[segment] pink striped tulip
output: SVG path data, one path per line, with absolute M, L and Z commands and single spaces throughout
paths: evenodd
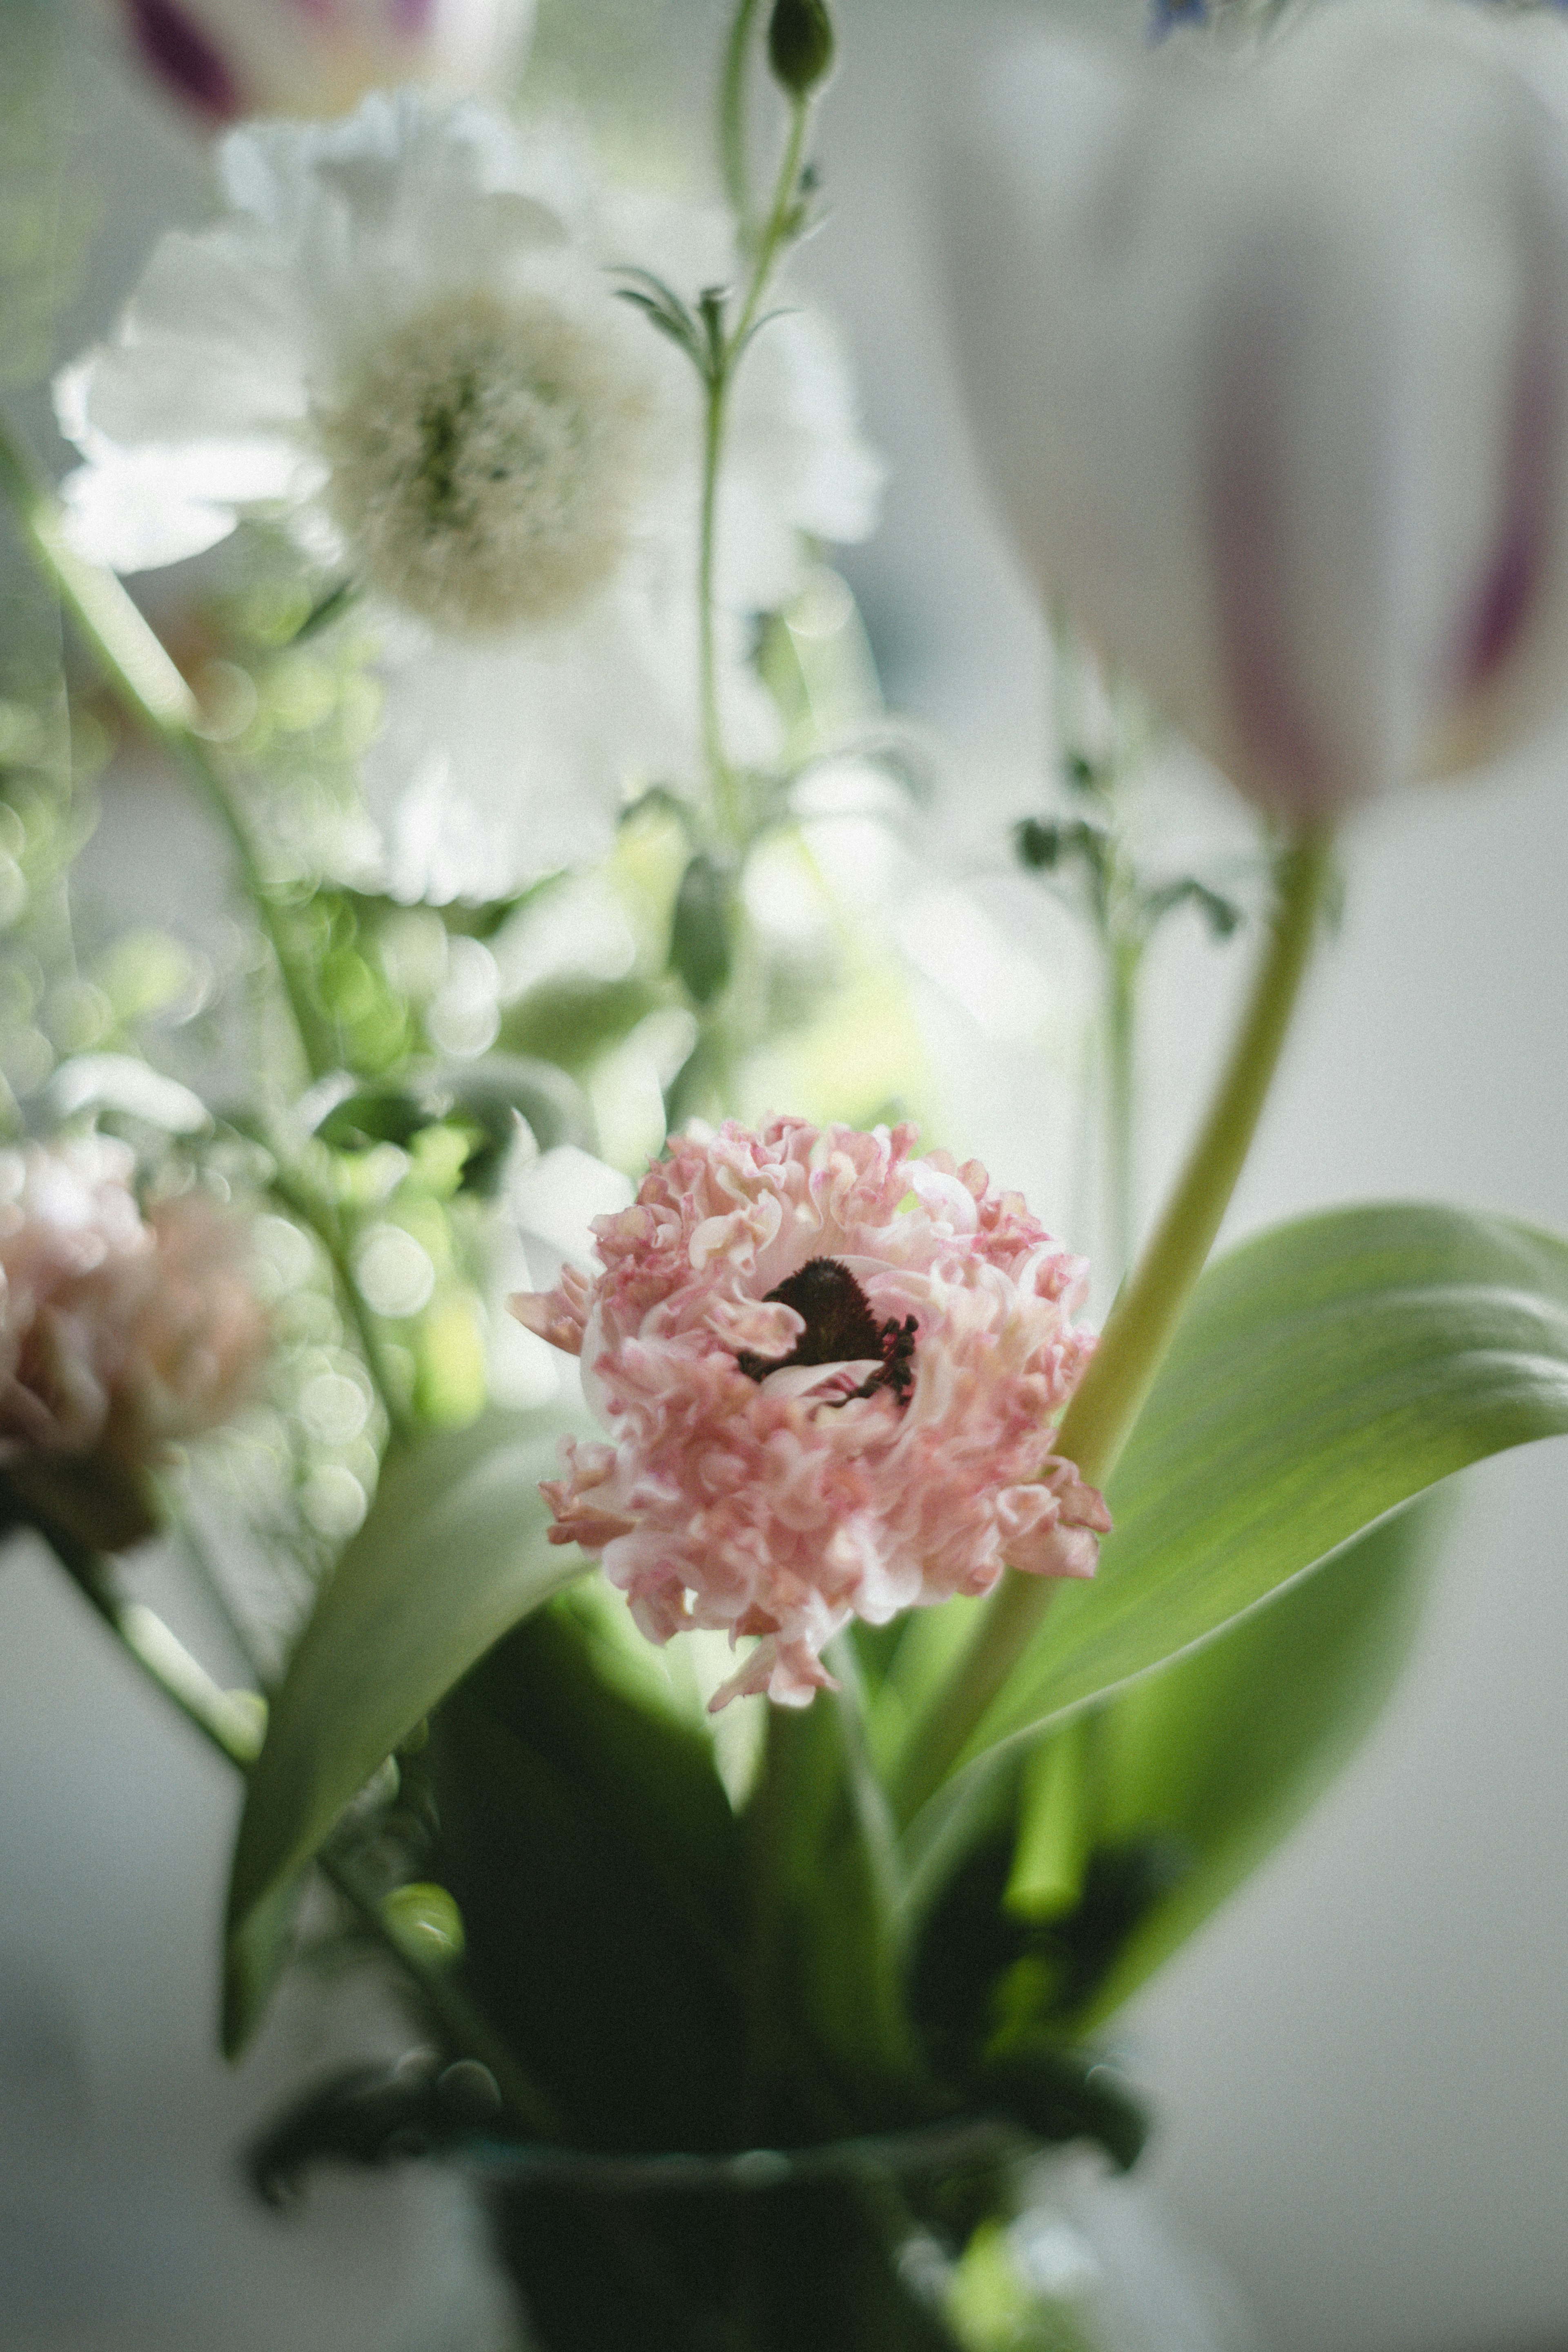
M 1247 58 L 1187 42 L 1125 59 L 1063 35 L 1045 35 L 997 59 L 977 90 L 945 194 L 952 310 L 976 434 L 1013 530 L 1036 578 L 1254 801 L 1289 822 L 1311 822 L 1399 780 L 1478 764 L 1544 720 L 1568 688 L 1568 132 L 1516 68 L 1515 28 L 1449 0 L 1362 0 L 1326 7 Z

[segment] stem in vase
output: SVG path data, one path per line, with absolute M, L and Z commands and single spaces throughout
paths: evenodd
M 1104 1488 L 1134 1424 L 1207 1257 L 1245 1160 L 1275 1073 L 1317 931 L 1331 867 L 1331 838 L 1326 829 L 1310 829 L 1297 836 L 1282 853 L 1270 935 L 1227 1063 L 1190 1156 L 1141 1259 L 1115 1302 L 1098 1349 L 1063 1418 L 1052 1451 L 1074 1464 L 1086 1484 Z M 900 1818 L 907 1822 L 952 1770 L 1046 1614 L 1054 1591 L 1050 1580 L 1008 1572 L 989 1601 L 968 1648 L 912 1740 L 897 1800 Z
M 726 47 L 720 86 L 719 116 L 719 146 L 721 165 L 726 194 L 736 222 L 742 250 L 749 250 L 755 234 L 752 210 L 747 112 L 750 54 L 760 0 L 740 0 Z
M 160 741 L 184 770 L 227 836 L 245 891 L 272 949 L 305 1066 L 313 1079 L 335 1066 L 329 1031 L 312 1004 L 303 963 L 290 939 L 277 893 L 267 878 L 237 795 L 224 767 L 199 732 L 200 712 L 195 696 L 162 643 L 114 573 L 82 558 L 69 544 L 59 504 L 43 484 L 9 428 L 0 421 L 0 481 L 37 562 L 68 611 L 121 706 Z
M 747 343 L 759 324 L 758 313 L 769 279 L 788 236 L 796 204 L 811 109 L 809 98 L 793 97 L 788 133 L 767 220 L 756 245 L 755 257 L 741 310 L 733 329 L 725 331 L 707 370 L 698 583 L 700 694 L 704 750 L 719 833 L 731 848 L 743 848 L 743 825 L 737 781 L 725 747 L 718 684 L 716 577 L 719 493 L 731 388 Z M 736 226 L 743 246 L 748 241 L 744 215 L 739 214 Z M 744 28 L 738 18 L 735 37 L 739 41 Z

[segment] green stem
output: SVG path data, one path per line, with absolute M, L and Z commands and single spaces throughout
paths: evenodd
M 52 1530 L 47 1538 L 80 1591 L 152 1683 L 228 1762 L 247 1772 L 259 1751 L 265 1722 L 264 1703 L 247 1694 L 233 1694 L 218 1685 L 153 1609 L 121 1595 L 106 1564 L 90 1551 Z
M 272 1685 L 255 1642 L 230 1601 L 215 1564 L 187 1510 L 180 1511 L 171 1496 L 168 1516 L 203 1594 L 234 1651 L 264 1698 L 270 1696 Z
M 699 687 L 705 764 L 710 777 L 718 827 L 726 843 L 736 845 L 740 829 L 736 782 L 725 745 L 718 687 L 716 589 L 716 554 L 718 488 L 725 426 L 730 363 L 728 356 L 709 380 L 704 434 L 699 575 Z
M 1137 1228 L 1135 1079 L 1136 999 L 1143 942 L 1136 934 L 1112 935 L 1107 942 L 1105 1146 L 1106 1248 L 1113 1280 L 1121 1282 L 1131 1264 Z
M 718 684 L 716 571 L 719 492 L 731 387 L 786 234 L 795 204 L 811 110 L 809 99 L 796 97 L 791 100 L 791 122 L 768 218 L 762 235 L 740 316 L 707 380 L 698 583 L 700 696 L 705 759 L 712 791 L 718 829 L 730 848 L 744 847 L 737 782 L 725 748 Z
M 231 782 L 198 730 L 200 715 L 195 698 L 169 655 L 116 576 L 79 556 L 69 544 L 59 504 L 42 483 L 9 427 L 0 419 L 0 485 L 12 504 L 23 536 L 121 705 L 164 746 L 189 776 L 229 841 L 245 889 L 271 945 L 304 1060 L 312 1078 L 335 1066 L 331 1042 L 311 1003 L 305 970 L 289 934 L 279 900 L 261 868 L 253 839 Z
M 373 1383 L 383 1406 L 393 1440 L 402 1444 L 416 1434 L 416 1424 L 402 1397 L 402 1384 L 393 1374 L 384 1340 L 376 1319 L 361 1294 L 334 1210 L 280 1169 L 272 1175 L 269 1188 L 275 1197 L 317 1236 L 327 1256 L 344 1307 L 352 1322 Z
M 1205 1261 L 1240 1173 L 1279 1061 L 1318 926 L 1331 867 L 1331 840 L 1326 831 L 1308 831 L 1282 854 L 1271 932 L 1228 1061 L 1184 1171 L 1139 1264 L 1117 1299 L 1096 1352 L 1065 1414 L 1052 1450 L 1075 1465 L 1087 1485 L 1104 1488 L 1151 1388 Z M 1009 1572 L 988 1601 L 971 1643 L 910 1746 L 899 1795 L 899 1816 L 907 1822 L 952 1769 L 1037 1630 L 1053 1597 L 1050 1581 Z
M 719 121 L 720 161 L 726 194 L 735 219 L 742 251 L 750 250 L 754 235 L 751 194 L 747 109 L 752 41 L 760 0 L 740 0 L 726 47 L 720 86 Z
M 790 124 L 769 215 L 757 248 L 756 258 L 744 305 L 729 341 L 729 360 L 732 368 L 750 334 L 786 233 L 798 196 L 800 177 L 812 108 L 810 97 L 795 96 L 790 100 Z
M 153 1610 L 121 1596 L 105 1562 L 53 1530 L 48 1538 L 72 1580 L 149 1680 L 227 1762 L 247 1774 L 260 1748 L 264 1705 L 250 1695 L 223 1691 Z M 412 1980 L 454 2050 L 486 2065 L 519 2123 L 549 2137 L 559 2132 L 559 2119 L 549 2098 L 528 2079 L 484 2017 L 446 1969 L 407 1950 L 390 1927 L 375 1896 L 359 1884 L 350 1864 L 321 1853 L 316 1864 L 361 1923 Z
M 776 1975 L 781 1903 L 779 1866 L 784 1827 L 783 1811 L 785 1771 L 785 1746 L 795 1727 L 784 1710 L 769 1705 L 761 1769 L 747 1816 L 747 1952 L 744 1989 L 745 2034 L 739 2136 L 742 2146 L 751 2144 L 762 2131 L 776 2057 L 777 1985 Z

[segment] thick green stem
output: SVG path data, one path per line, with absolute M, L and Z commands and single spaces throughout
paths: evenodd
M 1112 936 L 1106 944 L 1105 1195 L 1107 1206 L 1105 1244 L 1113 1281 L 1121 1282 L 1131 1266 L 1137 1232 L 1136 1106 L 1136 1000 L 1143 942 L 1138 935 Z
M 305 1062 L 312 1077 L 333 1066 L 331 1042 L 312 1004 L 303 966 L 290 939 L 276 893 L 267 880 L 232 783 L 199 731 L 200 713 L 195 696 L 152 628 L 113 573 L 86 561 L 70 547 L 58 503 L 41 482 L 9 429 L 0 422 L 0 484 L 14 509 L 23 536 L 121 705 L 166 748 L 190 778 L 228 839 L 243 885 L 271 946 Z
M 1240 1026 L 1209 1110 L 1164 1213 L 1111 1312 L 1099 1347 L 1061 1423 L 1053 1451 L 1074 1464 L 1086 1483 L 1103 1489 L 1130 1434 L 1207 1257 L 1246 1159 L 1281 1052 L 1320 919 L 1331 859 L 1328 833 L 1314 830 L 1300 836 L 1282 856 L 1272 929 Z M 1009 1572 L 988 1602 L 971 1643 L 911 1742 L 898 1799 L 900 1817 L 908 1821 L 956 1765 L 1046 1613 L 1054 1591 L 1050 1581 Z
M 57 1533 L 49 1539 L 74 1582 L 151 1683 L 228 1763 L 247 1773 L 260 1749 L 265 1704 L 252 1695 L 222 1690 L 153 1609 L 120 1595 L 107 1563 Z M 359 1885 L 351 1866 L 339 1858 L 320 1854 L 317 1864 L 364 1927 L 416 1984 L 422 2000 L 440 2025 L 452 2049 L 486 2065 L 516 2118 L 530 2130 L 554 2137 L 560 2126 L 552 2104 L 524 2074 L 485 2019 L 447 1970 L 410 1952 L 391 1928 L 375 1896 Z

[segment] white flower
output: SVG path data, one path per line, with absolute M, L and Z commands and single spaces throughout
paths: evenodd
M 219 151 L 227 216 L 205 232 L 163 239 L 112 341 L 63 374 L 56 395 L 63 426 L 90 461 L 66 484 L 72 531 L 81 551 L 124 571 L 164 563 L 216 544 L 247 511 L 286 517 L 305 547 L 370 590 L 384 624 L 387 713 L 366 777 L 400 895 L 490 895 L 600 849 L 626 791 L 689 775 L 697 754 L 696 574 L 701 441 L 701 390 L 690 363 L 616 294 L 617 267 L 649 268 L 686 294 L 734 278 L 737 264 L 720 219 L 684 205 L 602 193 L 566 144 L 472 104 L 444 110 L 407 94 L 370 100 L 341 125 L 248 127 Z M 846 374 L 822 322 L 797 314 L 768 323 L 742 364 L 719 516 L 718 592 L 724 617 L 722 697 L 742 752 L 769 749 L 768 709 L 745 660 L 747 616 L 786 597 L 798 577 L 800 532 L 854 538 L 870 526 L 879 471 L 857 436 Z
M 534 0 L 329 0 L 300 6 L 300 0 L 106 0 L 108 11 L 121 22 L 137 56 L 171 94 L 210 123 L 263 112 L 332 116 L 353 104 L 368 89 L 416 79 L 469 93 L 502 90 L 520 70 L 533 27 Z
M 952 308 L 975 425 L 1019 542 L 1038 577 L 1252 798 L 1285 816 L 1309 820 L 1393 782 L 1487 757 L 1542 718 L 1568 677 L 1568 141 L 1517 69 L 1510 34 L 1479 9 L 1357 3 L 1312 15 L 1254 58 L 1170 49 L 1125 64 L 1067 37 L 1045 37 L 998 60 L 984 84 L 948 194 Z

